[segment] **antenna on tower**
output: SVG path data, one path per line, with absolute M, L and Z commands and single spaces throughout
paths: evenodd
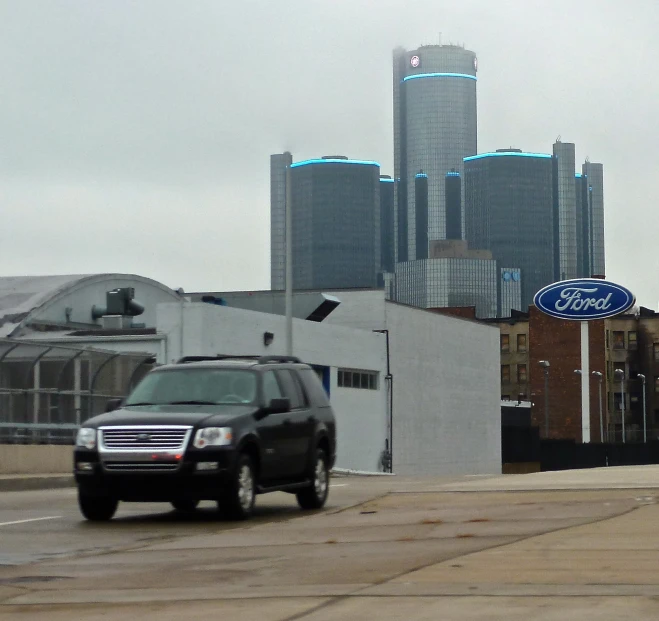
M 556 143 L 560 143 L 561 141 L 561 135 L 558 135 L 556 139 Z
M 587 163 L 590 163 L 590 159 L 588 155 L 587 155 L 585 159 L 586 164 Z
M 439 44 L 441 47 L 442 43 L 442 34 L 443 33 L 439 32 Z

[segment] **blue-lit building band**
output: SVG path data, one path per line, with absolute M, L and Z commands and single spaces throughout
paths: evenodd
M 417 79 L 436 78 L 459 78 L 468 79 L 476 81 L 478 79 L 475 75 L 456 73 L 423 73 L 421 74 L 417 74 L 409 75 L 403 78 L 403 82 Z
M 536 158 L 552 159 L 552 156 L 548 154 L 535 153 L 531 153 L 519 151 L 514 151 L 502 150 L 500 151 L 492 152 L 469 156 L 464 158 L 464 162 L 488 158 L 499 157 L 513 157 Z
M 464 183 L 465 193 L 465 233 L 470 247 L 490 250 L 494 258 L 504 266 L 515 266 L 521 270 L 521 302 L 523 311 L 532 303 L 534 294 L 542 287 L 554 281 L 554 210 L 552 186 L 553 182 L 553 158 L 542 154 L 527 154 L 517 151 L 504 151 L 477 157 L 465 157 Z M 574 169 L 570 179 L 574 185 Z
M 291 168 L 296 168 L 306 166 L 321 165 L 334 164 L 338 164 L 343 166 L 348 165 L 359 165 L 372 166 L 380 168 L 380 164 L 378 162 L 366 160 L 355 160 L 340 158 L 333 158 L 320 158 L 301 161 L 291 164 Z
M 400 49 L 394 50 L 393 69 L 394 108 L 394 177 L 402 179 L 396 188 L 397 261 L 413 260 L 418 255 L 416 247 L 418 235 L 415 199 L 415 175 L 421 170 L 428 176 L 428 240 L 446 239 L 446 215 L 445 174 L 452 169 L 461 174 L 463 167 L 463 158 L 477 153 L 476 58 L 474 53 L 459 46 L 445 45 L 429 45 L 411 51 Z

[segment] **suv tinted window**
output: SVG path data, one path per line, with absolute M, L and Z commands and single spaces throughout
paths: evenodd
M 315 404 L 321 407 L 325 407 L 329 406 L 328 396 L 317 375 L 312 369 L 301 369 L 299 373 L 307 392 Z
M 290 370 L 278 370 L 276 373 L 284 392 L 284 396 L 290 399 L 292 409 L 301 408 L 306 406 L 306 399 L 301 387 L 299 381 Z
M 263 396 L 265 405 L 269 404 L 272 399 L 278 398 L 282 398 L 282 392 L 273 371 L 268 371 L 263 374 Z

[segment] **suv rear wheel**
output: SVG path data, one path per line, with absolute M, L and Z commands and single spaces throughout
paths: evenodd
M 306 488 L 297 493 L 297 499 L 299 506 L 303 509 L 318 509 L 323 507 L 328 497 L 329 485 L 329 472 L 326 454 L 322 449 L 317 449 L 312 476 L 311 484 Z
M 218 503 L 221 514 L 231 519 L 238 520 L 244 520 L 250 517 L 254 509 L 256 488 L 255 471 L 252 460 L 248 454 L 244 453 L 239 457 L 233 474 L 231 480 L 221 492 Z
M 118 501 L 114 498 L 106 496 L 95 496 L 89 495 L 79 492 L 78 497 L 79 507 L 82 514 L 87 520 L 94 521 L 108 521 L 112 519 L 118 507 Z

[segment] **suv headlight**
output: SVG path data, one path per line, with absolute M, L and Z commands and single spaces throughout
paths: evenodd
M 231 444 L 233 437 L 231 428 L 208 427 L 197 430 L 194 441 L 194 446 L 199 449 L 209 446 L 227 446 Z
M 96 429 L 90 428 L 79 428 L 76 439 L 76 446 L 84 447 L 90 450 L 96 448 L 97 440 L 96 442 L 97 434 Z

